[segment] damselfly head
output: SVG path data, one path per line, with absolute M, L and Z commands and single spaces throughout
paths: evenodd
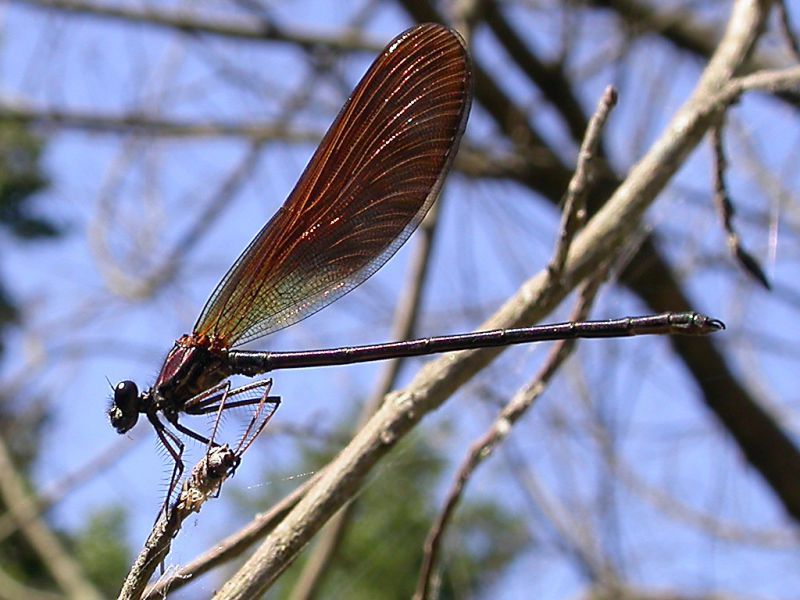
M 137 385 L 131 381 L 127 380 L 119 383 L 114 387 L 114 395 L 108 410 L 108 414 L 111 424 L 119 434 L 123 434 L 133 428 L 138 421 L 139 413 L 139 394 Z

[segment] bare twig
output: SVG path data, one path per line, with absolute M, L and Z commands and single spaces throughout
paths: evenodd
M 687 9 L 683 4 L 674 6 L 661 3 L 652 3 L 639 0 L 592 0 L 591 4 L 612 9 L 636 31 L 651 32 L 658 34 L 676 46 L 706 60 L 714 54 L 721 38 L 721 32 L 718 26 L 705 24 L 702 19 L 688 18 Z M 758 53 L 754 52 L 744 60 L 739 69 L 738 73 L 753 73 L 765 70 L 774 70 L 781 66 L 780 62 L 766 53 Z M 800 96 L 797 89 L 788 88 L 780 91 L 783 99 L 795 106 L 800 102 Z
M 797 89 L 800 84 L 800 65 L 783 69 L 762 71 L 734 78 L 728 85 L 721 90 L 715 101 L 729 105 L 737 101 L 741 94 L 750 91 L 763 91 L 775 94 L 790 90 Z
M 743 525 L 725 521 L 722 516 L 712 511 L 703 512 L 679 497 L 649 482 L 635 470 L 634 465 L 625 462 L 624 458 L 615 453 L 614 444 L 608 431 L 600 426 L 588 428 L 600 448 L 600 454 L 617 479 L 632 492 L 673 521 L 692 527 L 726 543 L 739 544 L 750 547 L 760 547 L 772 549 L 789 549 L 797 547 L 800 532 L 785 527 L 769 529 Z
M 241 458 L 267 425 L 281 401 L 268 396 L 272 380 L 263 380 L 243 386 L 231 392 L 224 391 L 217 407 L 215 424 L 210 435 L 206 454 L 183 482 L 181 491 L 173 504 L 162 511 L 142 551 L 132 567 L 120 593 L 120 600 L 137 600 L 141 597 L 147 583 L 158 564 L 162 564 L 170 549 L 172 540 L 177 534 L 184 520 L 194 512 L 199 512 L 203 504 L 212 496 L 218 496 L 223 482 L 232 475 L 241 463 Z M 227 445 L 217 446 L 214 441 L 227 400 L 239 395 L 256 393 L 252 398 L 261 398 L 257 405 L 253 405 L 249 424 L 241 433 L 233 450 Z M 176 479 L 174 470 L 167 498 L 168 505 Z M 237 404 L 233 400 L 229 406 Z
M 111 114 L 103 114 L 97 111 L 85 112 L 52 108 L 39 108 L 21 104 L 5 103 L 0 104 L 0 122 L 28 124 L 44 128 L 54 128 L 78 130 L 96 133 L 133 134 L 164 138 L 211 138 L 224 137 L 247 138 L 256 142 L 274 139 L 297 142 L 319 142 L 320 133 L 313 131 L 290 131 L 282 124 L 263 123 L 211 122 L 194 122 L 186 120 L 164 118 L 143 113 Z
M 561 499 L 547 490 L 546 486 L 542 485 L 531 468 L 525 464 L 524 456 L 517 448 L 514 438 L 509 438 L 503 446 L 504 456 L 520 491 L 537 513 L 542 515 L 554 533 L 556 547 L 570 557 L 579 573 L 588 581 L 610 583 L 621 579 L 618 571 L 613 562 L 602 550 L 602 544 L 588 522 L 588 515 L 579 502 L 565 507 Z
M 95 220 L 89 234 L 100 268 L 109 287 L 122 296 L 134 299 L 139 299 L 149 297 L 166 283 L 172 279 L 182 263 L 182 259 L 199 243 L 225 207 L 231 204 L 230 200 L 246 182 L 257 165 L 264 142 L 253 141 L 245 154 L 236 166 L 227 176 L 206 204 L 203 210 L 194 218 L 192 223 L 157 266 L 151 273 L 138 277 L 131 276 L 128 269 L 121 267 L 112 258 L 107 249 L 106 216 L 111 208 L 103 208 L 110 202 L 102 202 L 99 212 L 100 217 Z
M 599 102 L 596 110 L 589 122 L 586 133 L 579 151 L 575 174 L 570 181 L 565 196 L 558 242 L 552 259 L 548 267 L 556 279 L 563 268 L 570 245 L 577 230 L 584 225 L 587 217 L 586 210 L 586 199 L 593 181 L 596 166 L 594 162 L 596 152 L 601 140 L 603 129 L 612 109 L 617 103 L 617 92 L 612 86 L 608 86 Z
M 210 570 L 241 555 L 246 550 L 274 529 L 305 494 L 318 478 L 317 474 L 297 488 L 268 511 L 257 516 L 247 525 L 238 532 L 215 544 L 212 548 L 183 567 L 161 578 L 146 590 L 144 597 L 148 600 L 160 600 L 169 592 L 179 589 Z
M 217 494 L 222 484 L 232 473 L 238 463 L 239 457 L 228 445 L 212 447 L 195 467 L 189 477 L 185 480 L 179 496 L 167 512 L 163 511 L 135 562 L 126 578 L 119 596 L 119 600 L 137 600 L 141 597 L 150 578 L 159 564 L 163 562 L 169 552 L 172 540 L 177 534 L 183 523 L 192 513 L 199 512 L 205 502 L 211 497 Z
M 522 72 L 538 88 L 551 105 L 561 116 L 572 137 L 577 145 L 584 137 L 588 124 L 584 110 L 577 96 L 573 83 L 568 76 L 561 60 L 548 63 L 538 57 L 514 25 L 513 19 L 509 19 L 503 12 L 503 3 L 492 0 L 483 3 L 484 17 L 486 23 L 491 29 L 495 37 Z M 604 154 L 601 147 L 600 156 Z
M 712 128 L 710 133 L 714 159 L 713 183 L 714 189 L 714 200 L 727 237 L 728 247 L 741 267 L 765 288 L 770 290 L 770 284 L 768 278 L 756 259 L 743 247 L 740 237 L 734 228 L 733 221 L 735 209 L 729 195 L 725 181 L 725 173 L 727 166 L 722 137 L 723 133 L 724 119 L 722 119 Z
M 171 10 L 167 11 L 150 7 L 124 6 L 78 0 L 18 0 L 20 2 L 46 9 L 59 10 L 77 15 L 158 26 L 191 34 L 213 35 L 246 40 L 266 40 L 289 43 L 307 48 L 322 46 L 344 51 L 359 50 L 373 52 L 379 51 L 382 46 L 365 41 L 357 32 L 347 32 L 333 36 L 303 34 L 296 32 L 290 32 L 262 18 L 253 24 L 253 19 L 226 21 L 217 17 L 210 19 L 201 18 L 192 13 Z

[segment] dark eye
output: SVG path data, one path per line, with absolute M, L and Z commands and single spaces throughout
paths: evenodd
M 126 380 L 121 382 L 114 387 L 114 396 L 108 411 L 108 415 L 112 425 L 116 429 L 118 433 L 124 433 L 131 429 L 137 422 L 139 414 L 139 395 L 138 388 L 134 382 Z
M 127 412 L 135 406 L 139 394 L 137 385 L 132 381 L 126 380 L 117 384 L 114 390 L 114 402 L 119 408 L 125 412 Z

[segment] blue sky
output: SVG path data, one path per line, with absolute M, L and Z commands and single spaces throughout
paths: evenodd
M 4 245 L 0 268 L 25 308 L 25 326 L 13 334 L 8 347 L 19 348 L 0 369 L 6 382 L 25 381 L 19 402 L 39 394 L 50 399 L 49 440 L 35 472 L 42 488 L 118 441 L 105 416 L 110 382 L 131 378 L 143 387 L 151 383 L 175 338 L 189 331 L 214 285 L 288 193 L 315 146 L 274 141 L 265 146 L 254 171 L 180 263 L 179 277 L 146 299 L 120 297 L 104 277 L 110 260 L 129 278 L 143 277 L 159 264 L 247 151 L 247 144 L 232 138 L 150 140 L 56 129 L 47 140 L 46 167 L 53 183 L 36 205 L 67 227 L 68 235 L 58 242 L 34 246 Z M 582 507 L 598 508 L 600 492 L 608 492 L 607 512 L 593 512 L 591 522 L 632 581 L 651 588 L 740 593 L 745 597 L 792 597 L 797 585 L 796 546 L 724 539 L 701 530 L 691 516 L 712 515 L 738 532 L 773 530 L 778 541 L 789 525 L 773 498 L 711 418 L 663 339 L 588 342 L 511 438 L 512 449 L 489 462 L 470 485 L 471 493 L 495 497 L 507 508 L 529 515 L 511 465 L 517 455 L 566 515 Z M 337 78 L 311 78 L 302 54 L 287 45 L 200 40 L 77 17 L 48 17 L 43 11 L 11 4 L 4 12 L 0 78 L 4 102 L 20 102 L 40 108 L 117 114 L 142 111 L 162 117 L 247 123 L 279 120 L 287 99 L 309 94 L 312 99 L 288 127 L 321 134 L 373 56 L 363 52 L 338 62 Z M 752 151 L 791 194 L 796 187 L 797 116 L 785 104 L 750 97 L 734 110 L 730 132 L 731 176 L 743 237 L 775 283 L 776 293 L 767 295 L 732 266 L 711 202 L 708 146 L 699 149 L 649 214 L 646 227 L 655 229 L 698 308 L 726 321 L 730 328 L 717 341 L 741 375 L 796 436 L 798 402 L 790 368 L 797 362 L 796 307 L 797 255 L 792 196 L 779 205 L 779 194 L 767 195 Z M 456 173 L 449 180 L 418 334 L 432 335 L 473 329 L 525 280 L 546 265 L 559 222 L 556 210 L 513 183 L 474 181 Z M 585 21 L 587 44 L 572 55 L 572 68 L 588 70 L 580 99 L 590 108 L 608 83 L 618 83 L 622 96 L 608 129 L 614 167 L 623 173 L 655 138 L 697 81 L 698 63 L 643 39 L 623 62 L 590 69 L 594 56 L 614 47 L 609 18 Z M 416 239 L 361 288 L 303 323 L 250 345 L 254 348 L 297 349 L 385 341 Z M 131 512 L 130 543 L 136 549 L 150 529 L 168 473 L 151 432 L 139 424 L 128 452 L 112 467 L 63 500 L 50 515 L 60 526 L 79 527 L 89 512 L 112 503 L 125 503 Z M 485 390 L 505 399 L 532 376 L 548 348 L 536 346 L 512 349 L 424 424 L 456 466 L 472 441 L 488 426 L 496 409 Z M 272 425 L 335 427 L 342 414 L 372 390 L 380 365 L 276 373 L 274 390 L 285 399 Z M 538 598 L 570 598 L 581 589 L 580 579 L 565 558 L 529 549 L 497 586 L 497 597 L 515 598 L 534 572 Z M 474 40 L 475 55 L 493 72 L 503 72 L 503 85 L 552 141 L 567 139 L 553 114 L 483 31 Z M 266 470 L 292 471 L 296 454 L 294 438 L 267 430 L 230 485 L 245 489 L 282 483 L 261 478 Z M 604 423 L 636 477 L 685 507 L 669 512 L 629 482 L 603 487 L 608 472 L 591 432 L 591 423 Z M 204 526 L 180 534 L 171 560 L 184 563 L 227 531 L 232 512 L 224 493 L 198 516 Z M 322 2 L 305 2 L 275 9 L 273 16 L 290 31 L 334 32 L 353 15 Z M 519 11 L 517 25 L 535 47 L 556 50 L 559 17 Z M 603 291 L 592 315 L 599 318 L 642 312 L 642 306 L 617 286 Z M 390 7 L 368 19 L 367 37 L 381 44 L 411 24 Z M 493 125 L 476 105 L 465 137 L 466 143 L 492 146 Z M 409 381 L 421 360 L 406 365 L 401 381 Z M 562 144 L 563 157 L 574 156 L 574 148 Z M 564 319 L 571 307 L 566 304 L 554 320 Z

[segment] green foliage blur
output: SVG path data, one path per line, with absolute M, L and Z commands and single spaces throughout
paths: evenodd
M 4 245 L 15 241 L 32 241 L 56 237 L 62 232 L 55 224 L 43 217 L 37 215 L 32 205 L 35 195 L 46 187 L 48 182 L 40 167 L 40 163 L 43 145 L 41 140 L 18 123 L 5 123 L 0 126 L 0 232 L 4 231 L 11 235 L 0 237 L 0 244 Z M 19 311 L 0 275 L 0 354 L 3 350 L 2 332 L 5 328 L 18 319 Z
M 131 552 L 120 541 L 125 539 L 126 523 L 126 513 L 121 507 L 114 507 L 98 511 L 92 515 L 85 527 L 74 538 L 72 542 L 75 550 L 75 557 L 82 566 L 87 576 L 95 585 L 104 597 L 114 597 L 118 594 L 122 581 L 132 562 Z
M 20 124 L 10 123 L 0 126 L 0 226 L 21 240 L 32 240 L 57 237 L 61 232 L 60 228 L 44 217 L 37 215 L 31 203 L 36 193 L 42 191 L 48 184 L 48 179 L 43 173 L 40 165 L 43 146 L 41 139 L 31 133 Z

